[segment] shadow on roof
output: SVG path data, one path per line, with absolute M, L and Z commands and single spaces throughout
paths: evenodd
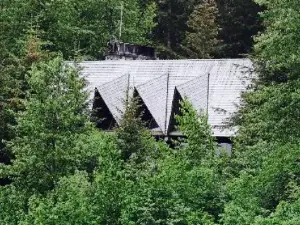
M 97 128 L 104 130 L 110 130 L 114 129 L 117 125 L 116 121 L 110 111 L 102 97 L 98 90 L 96 88 L 94 98 L 92 116 L 91 120 L 95 123 Z
M 140 115 L 142 120 L 147 128 L 152 130 L 153 129 L 157 130 L 157 129 L 161 130 L 160 129 L 157 123 L 152 115 L 150 111 L 146 105 L 136 89 L 134 89 L 133 97 L 137 100 L 139 106 L 138 111 L 138 115 Z

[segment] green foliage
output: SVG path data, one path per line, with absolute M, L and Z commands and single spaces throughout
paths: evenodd
M 0 134 L 0 163 L 9 164 L 12 157 L 6 147 L 6 142 L 14 138 L 15 132 L 12 126 L 16 124 L 15 116 L 16 112 L 23 110 L 23 105 L 21 100 L 24 96 L 27 88 L 27 83 L 25 80 L 25 75 L 33 63 L 39 61 L 44 55 L 44 53 L 38 49 L 40 43 L 38 38 L 35 35 L 34 32 L 28 34 L 27 39 L 19 48 L 16 56 L 9 47 L 9 45 L 5 45 L 4 41 L 0 43 L 1 48 L 0 59 L 1 63 L 0 64 L 0 125 L 1 129 Z
M 221 180 L 216 165 L 213 161 L 211 154 L 203 149 L 193 149 L 195 151 L 204 151 L 198 156 L 199 163 L 190 164 L 192 157 L 188 152 L 193 148 L 197 148 L 196 142 L 192 146 L 182 147 L 175 151 L 168 148 L 165 144 L 157 143 L 156 146 L 159 153 L 157 158 L 144 158 L 145 161 L 154 163 L 156 167 L 149 171 L 146 167 L 137 167 L 142 176 L 138 176 L 134 172 L 135 180 L 129 173 L 134 174 L 124 165 L 124 157 L 118 143 L 120 132 L 124 132 L 123 128 L 126 127 L 142 129 L 139 119 L 135 119 L 136 107 L 133 100 L 128 106 L 121 124 L 120 129 L 115 136 L 94 133 L 90 138 L 86 138 L 86 146 L 93 149 L 98 147 L 98 162 L 92 176 L 84 172 L 77 172 L 73 175 L 61 177 L 53 189 L 43 195 L 37 194 L 29 197 L 28 212 L 21 214 L 20 224 L 146 224 L 213 224 L 222 209 L 223 201 Z M 186 131 L 188 127 L 195 127 L 195 131 L 199 132 L 202 138 L 197 140 L 201 148 L 212 148 L 211 151 L 215 149 L 211 142 L 209 127 L 205 118 L 199 118 L 188 102 L 183 102 L 183 115 L 179 119 L 180 126 Z M 136 164 L 132 163 L 131 159 L 127 159 L 125 163 L 133 168 Z M 140 136 L 135 133 L 134 138 L 142 138 L 143 134 L 139 132 Z M 122 136 L 124 140 L 128 141 L 130 136 Z M 196 141 L 196 136 L 192 136 L 192 143 Z M 138 154 L 146 154 L 146 152 L 139 152 Z M 192 120 L 195 116 L 198 120 Z M 131 145 L 135 149 L 137 145 Z
M 251 145 L 255 144 L 260 140 L 271 142 L 280 140 L 284 143 L 291 142 L 298 142 L 300 136 L 296 118 L 299 118 L 299 91 L 300 85 L 299 80 L 295 80 L 273 86 L 261 86 L 256 91 L 248 93 L 244 96 L 245 106 L 241 108 L 240 112 L 242 116 L 239 117 L 238 123 L 242 125 L 239 131 L 240 135 L 239 139 L 241 143 Z
M 114 135 L 103 134 L 93 129 L 88 121 L 86 106 L 86 93 L 82 90 L 85 85 L 83 80 L 79 78 L 77 69 L 64 63 L 60 56 L 53 59 L 35 64 L 27 78 L 29 89 L 23 102 L 24 108 L 17 116 L 16 137 L 9 143 L 9 148 L 14 154 L 14 159 L 11 165 L 1 167 L 1 175 L 8 175 L 13 183 L 1 188 L 0 199 L 1 212 L 0 219 L 0 224 L 92 224 L 102 220 L 104 225 L 110 222 L 106 222 L 105 215 L 111 221 L 113 220 L 113 213 L 106 210 L 113 208 L 116 198 L 107 200 L 108 194 L 114 188 L 118 189 L 122 185 L 115 185 L 122 181 L 116 181 L 115 176 L 121 165 L 120 155 L 116 148 L 116 139 Z
M 263 29 L 260 21 L 259 14 L 263 9 L 252 0 L 217 0 L 213 1 L 201 0 L 188 0 L 184 1 L 176 0 L 157 0 L 158 9 L 157 18 L 158 23 L 154 31 L 154 40 L 158 49 L 158 54 L 160 58 L 168 59 L 189 58 L 193 58 L 198 57 L 197 53 L 202 52 L 206 47 L 204 43 L 209 42 L 209 54 L 204 57 L 217 58 L 230 58 L 243 57 L 243 55 L 251 53 L 253 45 L 253 36 Z M 191 26 L 187 24 L 200 17 L 206 17 Z M 196 38 L 189 39 L 186 34 L 187 33 L 195 33 Z M 205 32 L 204 36 L 196 35 L 201 33 L 209 27 L 209 32 Z M 186 45 L 187 37 L 190 43 L 187 47 Z M 201 49 L 196 50 L 195 46 Z M 209 7 L 212 3 L 213 7 Z M 191 50 L 195 50 L 194 54 Z
M 47 0 L 42 2 L 34 0 L 27 1 L 19 0 L 3 0 L 1 11 L 1 25 L 2 31 L 0 35 L 1 42 L 16 54 L 20 48 L 21 40 L 25 40 L 26 32 L 33 27 L 39 31 L 40 38 L 44 43 L 43 48 L 53 51 L 62 51 L 65 59 L 77 57 L 82 57 L 86 59 L 100 59 L 106 51 L 106 43 L 113 37 L 119 38 L 121 7 L 123 1 L 124 13 L 121 39 L 126 42 L 130 42 L 145 45 L 153 44 L 157 47 L 160 58 L 181 58 L 187 53 L 181 46 L 185 46 L 186 32 L 191 32 L 187 24 L 190 16 L 197 6 L 207 4 L 202 0 L 153 0 L 106 0 L 100 1 L 92 0 L 84 1 L 80 0 L 54 1 Z M 218 40 L 225 40 L 223 45 L 214 49 L 218 57 L 239 57 L 239 54 L 249 53 L 252 47 L 252 37 L 261 29 L 258 13 L 262 9 L 251 0 L 220 0 L 216 1 L 220 15 L 216 27 L 222 27 Z
M 34 27 L 38 30 L 42 41 L 46 42 L 42 48 L 62 52 L 65 59 L 73 58 L 78 56 L 82 56 L 86 58 L 98 58 L 102 56 L 106 50 L 106 44 L 112 36 L 119 37 L 119 33 L 121 9 L 121 3 L 124 7 L 124 13 L 122 31 L 122 40 L 128 42 L 140 44 L 150 44 L 149 34 L 155 25 L 153 21 L 157 7 L 152 2 L 142 8 L 137 0 L 122 0 L 115 1 L 109 0 L 101 1 L 91 0 L 87 1 L 77 0 L 38 1 L 34 0 L 26 1 L 13 0 L 13 1 L 4 0 L 2 4 L 1 26 L 3 29 L 0 37 L 2 42 L 10 47 L 12 51 L 18 51 L 18 44 L 20 40 L 24 40 L 27 31 Z
M 45 28 L 46 33 L 50 34 L 49 40 L 55 44 L 57 48 L 63 51 L 66 56 L 71 55 L 79 51 L 81 55 L 97 56 L 99 51 L 102 53 L 106 50 L 106 43 L 112 36 L 119 37 L 119 32 L 121 9 L 121 3 L 124 7 L 124 15 L 122 29 L 122 40 L 128 42 L 143 44 L 147 44 L 147 33 L 152 29 L 155 24 L 151 22 L 154 16 L 155 10 L 153 10 L 153 5 L 147 7 L 143 15 L 137 0 L 115 1 L 108 0 L 104 1 L 74 1 L 58 1 L 51 2 L 47 8 L 46 12 L 51 14 L 44 17 L 50 20 Z M 72 46 L 68 44 L 72 42 Z
M 297 18 L 293 13 L 297 6 L 294 1 L 257 1 L 267 8 L 261 15 L 267 30 L 256 38 L 257 42 L 255 46 L 255 55 L 256 65 L 259 76 L 254 88 L 243 96 L 244 104 L 236 121 L 240 127 L 235 146 L 234 157 L 232 164 L 237 176 L 227 182 L 230 200 L 225 206 L 225 210 L 222 220 L 223 224 L 297 224 L 296 220 L 299 216 L 297 211 L 299 196 L 299 129 L 298 125 L 299 111 L 299 80 L 297 76 L 299 72 L 296 56 L 299 53 L 295 49 L 299 40 L 295 38 L 299 30 Z
M 299 42 L 298 34 L 300 29 L 299 5 L 297 0 L 287 1 L 267 1 L 261 0 L 257 2 L 268 8 L 262 14 L 266 28 L 266 31 L 257 37 L 257 43 L 255 47 L 256 58 L 259 63 L 261 72 L 260 74 L 261 82 L 284 82 L 288 79 L 298 79 L 300 69 L 299 48 L 298 50 Z
M 209 134 L 211 132 L 205 117 L 199 117 L 188 101 L 182 102 L 182 116 L 178 117 L 179 126 L 187 136 L 187 144 L 180 147 L 176 150 L 173 150 L 159 146 L 160 156 L 156 161 L 156 166 L 154 171 L 146 176 L 140 177 L 137 183 L 132 183 L 127 189 L 122 208 L 121 220 L 123 224 L 214 224 L 214 220 L 217 220 L 218 214 L 222 209 L 223 200 L 222 191 L 222 180 L 218 172 L 216 161 L 217 157 L 215 153 L 215 147 Z M 193 131 L 190 131 L 191 127 Z
M 215 157 L 216 150 L 215 147 L 214 139 L 213 139 L 210 126 L 208 124 L 208 119 L 206 115 L 201 115 L 199 116 L 196 110 L 194 110 L 192 105 L 189 101 L 185 100 L 180 103 L 180 116 L 176 115 L 176 119 L 178 123 L 178 128 L 186 137 L 186 151 L 189 159 L 195 163 L 200 163 L 204 159 L 211 159 Z
M 24 221 L 20 222 L 20 224 L 46 224 L 76 224 L 80 225 L 89 224 L 98 224 L 98 215 L 93 212 L 93 206 L 90 201 L 93 194 L 93 189 L 88 179 L 87 174 L 82 173 L 78 173 L 73 176 L 61 178 L 57 185 L 56 189 L 48 193 L 46 197 L 32 196 L 29 200 L 29 208 L 28 213 Z
M 206 0 L 196 6 L 194 10 L 189 17 L 187 22 L 188 30 L 186 36 L 186 48 L 189 57 L 200 58 L 211 58 L 214 54 L 216 50 L 216 47 L 219 42 L 217 39 L 218 31 L 218 26 L 216 22 L 218 11 L 216 3 L 214 0 Z
M 268 218 L 263 218 L 259 217 L 254 224 L 261 225 L 284 224 L 295 225 L 299 223 L 299 198 L 299 194 L 297 200 L 293 201 L 294 202 L 284 201 L 280 202 L 280 203 L 277 207 L 275 212 L 271 214 Z
M 211 214 L 216 208 L 218 195 L 216 185 L 217 187 L 216 178 L 211 170 L 199 169 L 188 169 L 186 162 L 182 162 L 184 158 L 178 158 L 175 156 L 169 156 L 168 160 L 159 163 L 157 174 L 147 179 L 142 179 L 127 192 L 128 194 L 124 201 L 124 206 L 121 219 L 123 224 L 208 224 L 212 224 L 213 218 Z
M 13 185 L 9 185 L 5 186 L 0 186 L 0 206 L 1 210 L 0 217 L 0 223 L 2 224 L 17 225 L 24 218 L 27 207 L 27 203 L 28 195 L 26 195 L 25 191 L 21 190 Z
M 161 0 L 156 0 L 157 6 L 158 4 L 158 9 L 156 21 L 157 21 L 157 25 L 154 30 L 154 40 L 156 43 L 157 48 L 159 57 L 168 59 L 171 58 L 176 58 L 180 57 L 180 53 L 178 52 L 180 43 L 183 41 L 184 37 L 186 19 L 187 15 L 185 12 L 185 6 L 188 4 L 181 1 L 175 0 L 172 1 L 168 0 L 159 1 Z
M 262 155 L 262 163 L 258 166 L 241 172 L 237 178 L 228 183 L 228 188 L 232 200 L 226 205 L 223 220 L 223 224 L 232 224 L 236 223 L 249 224 L 254 224 L 255 221 L 268 216 L 273 217 L 274 210 L 282 204 L 279 202 L 292 202 L 298 199 L 297 192 L 299 188 L 299 180 L 298 176 L 300 167 L 297 161 L 299 157 L 299 144 L 297 145 L 287 144 L 285 145 L 277 144 L 268 149 L 268 154 Z
M 185 58 L 187 54 L 188 49 L 184 48 L 185 46 L 186 33 L 188 30 L 187 22 L 191 14 L 196 6 L 202 3 L 202 1 L 196 0 L 189 0 L 185 1 L 177 0 L 156 0 L 158 6 L 157 19 L 157 25 L 154 30 L 154 40 L 157 50 L 159 57 L 165 59 L 178 59 Z M 189 56 L 191 58 L 195 56 Z
M 51 189 L 60 176 L 68 175 L 72 171 L 78 166 L 78 161 L 82 156 L 82 152 L 76 150 L 75 145 L 77 139 L 87 131 L 86 94 L 81 90 L 84 86 L 84 82 L 78 78 L 78 74 L 75 68 L 71 68 L 63 63 L 62 59 L 58 57 L 46 63 L 42 62 L 33 66 L 32 70 L 27 78 L 28 84 L 30 88 L 23 103 L 25 110 L 19 113 L 17 118 L 16 133 L 16 137 L 10 142 L 10 148 L 14 156 L 13 166 L 8 166 L 8 175 L 17 185 L 32 191 L 34 190 L 41 192 Z
M 217 22 L 220 28 L 218 39 L 223 41 L 218 47 L 216 54 L 216 58 L 238 58 L 243 57 L 252 53 L 253 46 L 254 42 L 253 37 L 263 30 L 262 21 L 259 15 L 260 12 L 263 11 L 263 7 L 259 6 L 254 0 L 216 0 L 218 7 L 219 14 Z
M 42 195 L 38 194 L 31 195 L 23 200 L 23 202 L 28 210 L 24 211 L 18 209 L 22 214 L 16 221 L 20 224 L 118 224 L 120 212 L 120 203 L 122 200 L 122 193 L 125 189 L 125 177 L 121 167 L 121 159 L 120 154 L 116 148 L 116 140 L 113 134 L 103 134 L 96 131 L 92 131 L 87 135 L 82 137 L 82 139 L 77 141 L 77 146 L 83 152 L 89 152 L 87 159 L 89 163 L 94 161 L 95 165 L 92 169 L 92 173 L 88 173 L 84 171 L 87 167 L 86 160 L 82 159 L 82 163 L 85 167 L 81 168 L 81 171 L 75 171 L 75 173 L 68 176 L 60 177 L 54 188 Z M 84 157 L 86 155 L 80 154 Z
M 150 132 L 146 129 L 141 117 L 138 112 L 139 107 L 137 99 L 133 98 L 125 102 L 125 110 L 123 113 L 119 126 L 116 130 L 117 146 L 118 149 L 121 153 L 122 161 L 130 163 L 131 167 L 138 166 L 143 166 L 145 163 L 148 164 L 147 160 L 148 162 L 154 156 L 156 147 L 155 146 L 155 140 L 151 136 Z
M 95 175 L 95 179 L 91 181 L 86 173 L 82 172 L 77 172 L 71 176 L 61 178 L 54 190 L 48 192 L 46 196 L 34 195 L 29 199 L 29 206 L 28 213 L 20 220 L 19 224 L 119 224 L 120 205 L 123 189 L 125 184 L 119 175 L 109 173 L 109 171 L 105 172 L 100 172 Z
M 130 0 L 119 1 L 105 0 L 31 1 L 4 0 L 1 7 L 0 58 L 0 158 L 4 150 L 14 156 L 10 165 L 1 164 L 0 171 L 1 177 L 10 178 L 12 183 L 0 188 L 0 224 L 206 224 L 255 224 L 259 225 L 280 224 L 299 224 L 300 167 L 299 138 L 299 64 L 299 5 L 297 1 L 277 1 L 257 0 L 261 7 L 250 0 L 218 1 L 164 1 Z M 155 142 L 145 127 L 138 112 L 139 107 L 135 99 L 129 100 L 119 126 L 115 133 L 101 133 L 93 128 L 89 121 L 84 80 L 79 78 L 76 64 L 71 66 L 63 62 L 63 58 L 98 58 L 102 56 L 108 39 L 119 36 L 121 1 L 124 7 L 122 40 L 142 44 L 156 42 L 165 58 L 179 58 L 186 53 L 182 47 L 185 39 L 192 57 L 237 57 L 241 53 L 248 53 L 252 45 L 252 35 L 261 29 L 257 13 L 265 6 L 265 11 L 261 14 L 266 30 L 256 38 L 254 59 L 259 77 L 253 89 L 243 95 L 243 105 L 234 119 L 239 130 L 231 157 L 216 154 L 217 148 L 205 115 L 197 113 L 188 101 L 182 101 L 180 115 L 176 117 L 178 128 L 186 137 L 173 150 L 161 142 Z M 49 51 L 61 51 L 64 57 L 53 57 Z M 218 46 L 216 41 L 218 31 L 224 42 Z M 151 30 L 157 25 L 153 35 Z
M 5 148 L 4 140 L 8 140 L 13 137 L 13 133 L 8 124 L 12 124 L 14 121 L 13 112 L 12 114 L 11 110 L 15 105 L 16 92 L 14 91 L 14 87 L 16 83 L 14 78 L 10 76 L 10 72 L 11 74 L 14 69 L 17 74 L 18 65 L 14 65 L 14 62 L 9 62 L 11 60 L 8 55 L 5 49 L 1 52 L 1 59 L 4 60 L 6 56 L 8 62 L 4 62 L 0 65 L 0 128 L 1 126 L 0 135 L 0 162 L 8 162 L 9 158 L 4 148 Z

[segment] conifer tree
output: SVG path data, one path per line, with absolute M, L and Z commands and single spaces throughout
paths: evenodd
M 183 41 L 186 29 L 186 21 L 187 15 L 186 10 L 186 6 L 189 5 L 188 1 L 174 0 L 156 0 L 158 8 L 157 16 L 156 17 L 157 25 L 154 30 L 154 40 L 159 57 L 164 59 L 168 59 L 181 58 L 180 45 Z
M 297 224 L 300 211 L 295 209 L 299 206 L 299 189 L 300 185 L 299 178 L 299 159 L 300 155 L 299 146 L 300 131 L 298 126 L 300 101 L 299 92 L 300 88 L 299 71 L 299 54 L 298 47 L 300 43 L 297 37 L 300 30 L 299 22 L 300 18 L 298 13 L 299 7 L 298 1 L 266 1 L 258 1 L 266 9 L 262 14 L 266 30 L 256 39 L 255 52 L 256 67 L 258 76 L 253 89 L 243 95 L 244 104 L 240 109 L 240 113 L 236 122 L 239 126 L 239 134 L 236 140 L 232 164 L 232 168 L 236 174 L 235 178 L 227 182 L 228 192 L 230 199 L 225 206 L 225 212 L 223 216 L 223 224 Z
M 161 154 L 157 161 L 157 170 L 152 174 L 141 179 L 127 191 L 127 196 L 125 196 L 121 217 L 123 224 L 214 224 L 214 220 L 218 219 L 218 215 L 222 210 L 222 188 L 223 182 L 217 170 L 215 147 L 212 137 L 210 135 L 211 131 L 205 116 L 199 116 L 188 101 L 184 101 L 181 105 L 181 115 L 177 117 L 181 130 L 186 137 L 186 144 L 182 145 L 175 150 L 170 148 L 161 146 L 160 150 Z
M 186 99 L 180 103 L 180 115 L 176 115 L 176 120 L 178 124 L 178 128 L 187 138 L 182 140 L 186 141 L 186 147 L 185 151 L 187 156 L 194 164 L 201 163 L 201 160 L 209 160 L 215 157 L 216 152 L 214 140 L 212 136 L 211 129 L 209 125 L 207 116 L 203 114 L 199 115 L 197 111 L 193 107 L 191 103 Z
M 5 0 L 1 2 L 1 26 L 0 41 L 10 48 L 13 53 L 18 52 L 20 40 L 24 39 L 27 31 L 31 26 L 35 26 L 39 27 L 41 41 L 48 42 L 42 46 L 45 49 L 62 52 L 65 59 L 73 59 L 78 56 L 88 59 L 101 58 L 107 49 L 107 43 L 112 36 L 119 38 L 119 32 L 121 16 L 121 5 L 123 5 L 122 33 L 121 37 L 122 41 L 140 44 L 149 44 L 152 30 L 156 25 L 153 21 L 156 14 L 156 6 L 152 1 L 141 7 L 139 0 L 102 0 L 104 1 L 92 0 L 87 1 L 79 0 L 72 0 L 64 1 L 60 0 L 54 1 L 21 0 L 15 1 Z
M 10 159 L 10 157 L 8 153 L 5 149 L 5 145 L 4 141 L 6 140 L 10 140 L 12 137 L 12 131 L 9 126 L 9 124 L 13 123 L 14 118 L 12 113 L 10 111 L 10 106 L 12 98 L 13 92 L 10 88 L 14 89 L 13 88 L 13 84 L 14 82 L 13 80 L 6 71 L 7 69 L 4 65 L 0 65 L 0 119 L 0 129 L 1 127 L 0 134 L 0 163 L 9 163 Z M 0 180 L 0 186 L 2 182 Z
M 125 103 L 125 107 L 120 124 L 116 131 L 117 144 L 117 148 L 121 151 L 121 157 L 123 161 L 129 163 L 133 167 L 137 166 L 138 167 L 148 163 L 148 161 L 154 153 L 155 149 L 155 140 L 151 136 L 150 132 L 146 128 L 144 122 L 143 122 L 139 113 L 139 109 L 138 100 L 134 97 L 129 99 Z
M 38 37 L 36 30 L 31 29 L 21 42 L 20 47 L 15 53 L 10 47 L 5 45 L 5 42 L 1 42 L 0 45 L 2 50 L 0 54 L 0 122 L 1 129 L 0 134 L 0 163 L 8 164 L 13 155 L 8 152 L 6 146 L 6 142 L 14 138 L 15 134 L 14 129 L 11 127 L 16 124 L 15 115 L 18 111 L 23 110 L 23 105 L 21 99 L 23 99 L 28 87 L 25 77 L 28 70 L 30 70 L 32 64 L 37 62 L 43 58 L 46 54 L 40 48 L 41 43 Z
M 184 48 L 187 52 L 188 56 L 191 58 L 211 58 L 216 51 L 216 47 L 219 42 L 217 39 L 218 31 L 218 25 L 216 19 L 217 19 L 218 11 L 217 6 L 215 0 L 206 0 L 201 3 L 195 7 L 194 11 L 191 14 L 187 22 L 188 30 L 186 34 L 186 47 Z
M 24 106 L 24 110 L 18 113 L 17 120 L 17 125 L 15 126 L 16 136 L 11 142 L 9 147 L 14 157 L 12 165 L 6 168 L 7 174 L 12 181 L 14 185 L 30 192 L 43 192 L 53 188 L 59 177 L 70 174 L 81 165 L 79 160 L 84 155 L 80 155 L 80 149 L 75 149 L 76 141 L 87 129 L 86 93 L 82 91 L 84 84 L 83 80 L 79 79 L 76 69 L 64 64 L 61 58 L 57 57 L 46 62 L 41 62 L 33 66 L 33 67 L 27 78 L 29 89 L 23 102 Z
M 216 57 L 221 58 L 237 58 L 244 57 L 252 52 L 254 43 L 254 36 L 264 29 L 263 28 L 262 21 L 259 15 L 259 13 L 263 11 L 264 8 L 257 4 L 255 0 L 216 0 L 217 5 L 219 14 L 217 18 L 217 23 L 220 28 L 218 38 L 221 42 L 217 52 Z

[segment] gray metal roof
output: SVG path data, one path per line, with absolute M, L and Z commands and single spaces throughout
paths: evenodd
M 105 102 L 107 106 L 117 123 L 119 124 L 122 115 L 121 115 L 124 110 L 124 102 L 126 93 L 128 89 L 128 87 L 129 75 L 127 74 L 110 81 L 102 84 L 97 87 L 99 93 Z
M 177 86 L 176 87 L 177 90 L 183 98 L 188 98 L 191 103 L 196 110 L 197 110 L 199 114 L 201 111 L 206 111 L 208 107 L 208 101 L 209 89 L 207 88 L 209 84 L 209 75 L 210 74 L 206 73 L 204 74 L 199 76 L 187 82 Z
M 139 60 L 93 61 L 81 62 L 82 72 L 88 82 L 88 88 L 91 92 L 91 97 L 96 87 L 118 123 L 121 114 L 118 111 L 122 110 L 124 106 L 123 101 L 126 97 L 126 91 L 129 87 L 131 90 L 136 89 L 159 126 L 162 132 L 166 134 L 169 126 L 175 87 L 181 95 L 189 98 L 193 105 L 198 110 L 208 110 L 208 116 L 209 122 L 212 127 L 215 136 L 229 137 L 234 135 L 234 129 L 224 129 L 224 122 L 237 110 L 237 106 L 240 102 L 240 93 L 245 90 L 251 80 L 249 78 L 252 71 L 252 62 L 248 59 L 221 59 L 217 60 Z
M 165 128 L 166 125 L 165 116 L 167 108 L 166 109 L 167 98 L 166 89 L 167 91 L 168 80 L 166 75 L 165 75 L 158 77 L 146 82 L 147 83 L 141 84 L 136 86 L 136 89 L 154 118 L 159 127 L 161 131 L 165 131 L 166 127 Z

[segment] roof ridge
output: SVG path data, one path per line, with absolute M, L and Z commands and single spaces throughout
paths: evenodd
M 101 86 L 104 86 L 109 84 L 114 83 L 118 80 L 126 76 L 129 76 L 130 74 L 131 73 L 126 73 L 122 75 L 117 77 L 112 80 L 102 83 Z
M 134 85 L 134 87 L 141 87 L 147 84 L 152 81 L 154 81 L 168 75 L 168 73 L 165 73 L 161 75 L 153 78 L 142 83 L 137 85 Z
M 193 62 L 197 61 L 201 62 L 210 61 L 251 61 L 251 59 L 249 58 L 222 58 L 218 59 L 170 59 L 172 60 L 167 59 L 149 60 L 99 60 L 85 61 L 79 62 L 79 64 L 84 63 L 109 63 L 107 62 L 114 63 L 122 63 L 126 64 L 134 62 L 142 62 L 146 63 L 155 62 L 165 62 L 167 61 L 172 62 L 189 61 Z M 65 61 L 68 63 L 74 61 Z
M 204 73 L 191 79 L 186 82 L 182 83 L 178 85 L 175 86 L 181 88 L 179 87 L 184 86 L 191 83 L 195 82 L 195 80 L 199 79 L 201 77 L 205 76 L 209 76 L 209 73 Z

